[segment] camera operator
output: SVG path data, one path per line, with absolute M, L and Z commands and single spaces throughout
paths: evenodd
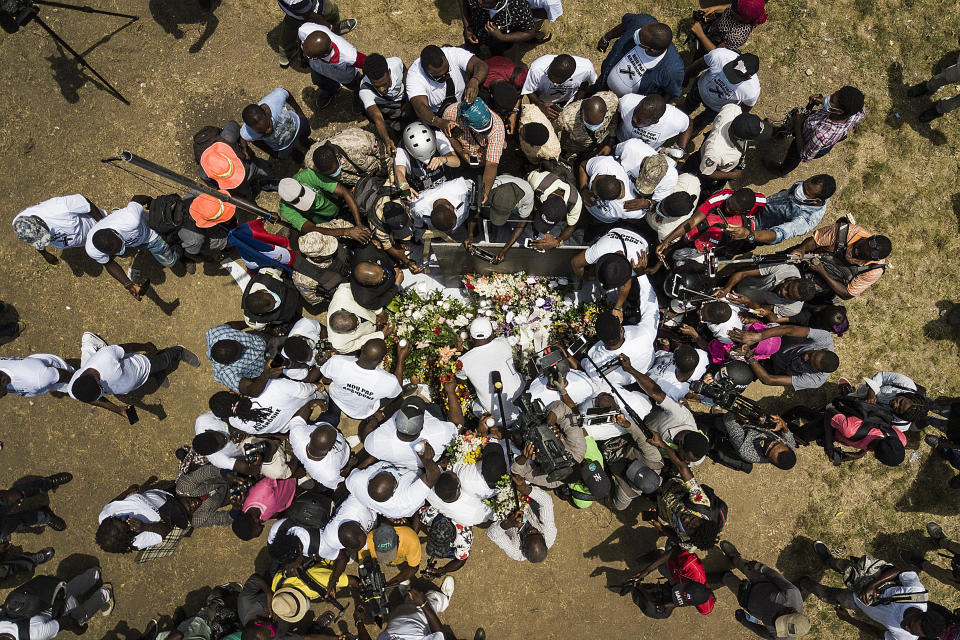
M 447 609 L 454 590 L 454 578 L 448 575 L 443 581 L 439 591 L 429 591 L 425 594 L 415 589 L 411 589 L 407 596 L 409 600 L 393 609 L 383 631 L 377 636 L 377 640 L 390 640 L 400 638 L 404 640 L 442 640 L 449 637 L 444 630 L 444 626 L 437 615 Z M 358 605 L 354 612 L 354 618 L 357 625 L 357 640 L 372 640 L 363 623 L 364 608 Z
M 561 394 L 561 400 L 552 403 L 544 409 L 547 423 L 561 440 L 566 450 L 577 463 L 583 461 L 587 446 L 583 430 L 579 425 L 575 415 L 570 406 L 573 402 L 564 390 Z M 538 453 L 533 442 L 522 443 L 523 449 L 521 455 L 517 456 L 511 466 L 511 473 L 519 476 L 529 483 L 548 489 L 553 489 L 567 484 L 564 480 L 548 481 L 547 472 L 541 469 L 537 462 Z
M 555 523 L 552 498 L 545 490 L 528 485 L 520 476 L 511 475 L 521 497 L 522 506 L 503 520 L 495 520 L 487 530 L 488 538 L 502 549 L 507 556 L 516 561 L 529 561 L 533 563 L 539 563 L 545 560 L 549 549 L 555 542 L 557 531 Z
M 673 351 L 659 350 L 655 352 L 653 364 L 647 372 L 648 376 L 672 399 L 678 402 L 685 397 L 690 397 L 690 382 L 700 380 L 706 372 L 710 359 L 706 351 L 682 344 Z
M 826 331 L 793 325 L 787 325 L 769 328 L 759 332 L 736 329 L 730 330 L 728 335 L 735 342 L 750 346 L 770 337 L 781 337 L 781 348 L 764 362 L 750 361 L 748 365 L 761 383 L 770 386 L 780 386 L 798 391 L 805 389 L 815 389 L 820 387 L 826 382 L 829 375 L 839 367 L 839 360 L 834 351 L 834 343 L 832 334 Z
M 527 390 L 533 401 L 540 401 L 545 406 L 561 399 L 561 384 L 569 398 L 575 404 L 569 405 L 572 409 L 596 395 L 596 388 L 591 378 L 585 372 L 578 370 L 578 363 L 563 351 L 564 358 L 548 369 L 542 369 L 542 373 L 528 383 Z
M 633 446 L 628 448 L 622 459 L 608 462 L 608 471 L 611 482 L 611 506 L 617 511 L 627 509 L 635 498 L 641 495 L 654 496 L 661 483 L 660 473 L 664 466 L 662 456 L 659 449 L 649 443 L 638 425 L 634 425 L 628 413 L 622 412 L 615 417 L 615 424 L 622 428 L 633 441 Z M 651 405 L 643 394 L 623 390 L 619 391 L 641 419 L 649 413 Z M 613 395 L 602 393 L 596 397 L 594 406 L 598 408 L 617 409 L 622 411 Z M 639 402 L 631 402 L 631 396 L 644 401 L 642 408 Z
M 660 435 L 665 445 L 676 452 L 685 463 L 695 465 L 703 461 L 709 447 L 709 440 L 697 427 L 693 414 L 685 407 L 670 397 L 648 376 L 640 372 L 633 367 L 628 356 L 620 355 L 622 370 L 630 374 L 641 388 L 660 409 L 654 409 L 645 420 L 647 427 Z
M 396 585 L 409 580 L 415 576 L 420 566 L 422 557 L 420 542 L 416 532 L 410 526 L 394 526 L 388 523 L 383 523 L 368 534 L 365 547 L 358 553 L 358 562 L 362 562 L 367 558 L 372 558 L 381 564 L 396 567 L 398 571 L 397 575 L 386 581 L 386 587 Z

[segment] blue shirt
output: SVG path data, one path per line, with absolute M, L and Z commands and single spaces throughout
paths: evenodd
M 674 44 L 671 42 L 659 63 L 644 74 L 636 92 L 641 95 L 660 94 L 670 100 L 681 95 L 683 87 L 684 65 L 679 53 Z M 606 78 L 614 67 L 635 45 L 634 33 L 648 23 L 658 21 L 648 14 L 627 14 L 623 15 L 621 24 L 624 28 L 624 34 L 613 45 L 602 64 L 597 84 L 600 88 L 606 88 Z
M 282 151 L 294 143 L 299 133 L 301 124 L 299 114 L 285 107 L 286 101 L 290 94 L 283 88 L 277 88 L 258 103 L 269 107 L 271 114 L 273 126 L 273 132 L 267 136 L 258 133 L 245 124 L 241 127 L 240 134 L 243 139 L 251 142 L 261 140 L 269 147 L 277 152 Z
M 776 239 L 772 244 L 780 243 L 790 238 L 802 236 L 814 230 L 820 223 L 824 215 L 829 199 L 821 205 L 812 205 L 799 202 L 793 196 L 794 189 L 803 182 L 799 181 L 788 189 L 783 190 L 767 197 L 767 203 L 758 220 L 758 229 L 775 231 Z
M 207 345 L 207 356 L 211 361 L 215 380 L 235 392 L 239 393 L 238 385 L 242 378 L 254 379 L 262 374 L 266 361 L 266 341 L 262 338 L 253 334 L 237 330 L 225 325 L 219 325 L 207 331 L 205 337 Z M 211 356 L 211 349 L 213 345 L 222 340 L 233 340 L 243 345 L 243 351 L 239 359 L 232 363 L 224 365 L 213 360 Z

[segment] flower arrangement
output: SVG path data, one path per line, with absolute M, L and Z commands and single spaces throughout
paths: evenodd
M 447 445 L 446 450 L 447 455 L 454 464 L 459 463 L 474 464 L 478 462 L 482 454 L 483 449 L 489 441 L 489 437 L 485 436 L 481 436 L 471 431 L 467 431 L 457 436 Z
M 504 474 L 498 481 L 495 486 L 495 496 L 482 500 L 493 510 L 495 519 L 502 520 L 506 518 L 519 507 L 515 496 L 513 483 L 509 474 Z

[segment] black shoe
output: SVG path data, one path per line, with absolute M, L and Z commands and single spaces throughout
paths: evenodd
M 932 434 L 925 434 L 924 439 L 925 443 L 934 448 L 940 447 L 940 437 Z
M 192 367 L 199 367 L 200 361 L 197 355 L 185 347 L 178 345 L 181 350 L 180 359 L 183 362 Z
M 56 515 L 51 511 L 48 510 L 49 518 L 46 524 L 48 526 L 55 531 L 61 532 L 67 529 L 67 525 L 65 521 L 60 517 Z
M 279 187 L 279 181 L 269 181 L 261 184 L 260 189 L 265 192 L 277 192 Z
M 914 85 L 907 90 L 906 95 L 911 98 L 918 97 L 930 93 L 930 90 L 928 89 L 926 81 Z
M 923 112 L 918 116 L 918 120 L 922 123 L 928 123 L 937 118 L 941 117 L 943 114 L 939 113 L 935 106 L 932 106 Z
M 919 570 L 921 568 L 924 561 L 923 557 L 916 553 L 910 550 L 900 550 L 899 555 L 900 559 L 906 564 Z
M 157 619 L 151 619 L 147 624 L 144 631 L 138 640 L 155 640 L 157 636 L 159 631 L 159 627 Z
M 61 472 L 49 476 L 48 475 L 46 479 L 52 483 L 53 483 L 53 487 L 50 489 L 55 489 L 62 485 L 70 482 L 73 478 L 72 474 L 68 472 Z
M 951 478 L 948 482 L 948 486 L 953 489 L 960 489 L 960 474 Z
M 719 543 L 719 547 L 726 557 L 732 561 L 734 561 L 742 556 L 733 543 L 726 540 L 724 540 Z
M 348 33 L 354 29 L 357 24 L 357 20 L 352 18 L 348 18 L 340 21 L 336 28 L 337 35 L 344 35 Z
M 941 541 L 946 538 L 941 526 L 937 522 L 931 521 L 926 524 L 926 530 L 929 536 L 940 546 Z
M 486 636 L 485 631 L 482 627 L 477 629 L 475 633 L 474 640 L 486 640 Z
M 186 618 L 186 614 L 185 610 L 183 606 L 178 606 L 175 610 L 172 617 L 172 627 L 177 628 Z
M 834 560 L 833 556 L 826 544 L 819 540 L 818 540 L 813 543 L 813 550 L 823 561 L 829 565 L 832 565 Z
M 53 547 L 48 547 L 40 550 L 40 551 L 30 554 L 29 553 L 31 561 L 36 565 L 43 564 L 50 561 L 55 556 L 55 551 Z
M 808 593 L 812 593 L 816 584 L 809 576 L 802 576 L 795 583 L 797 587 L 805 597 Z
M 334 94 L 327 94 L 325 95 L 318 93 L 316 99 L 315 106 L 317 110 L 322 110 L 329 106 L 335 97 Z

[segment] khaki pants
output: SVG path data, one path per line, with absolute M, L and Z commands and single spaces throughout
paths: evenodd
M 343 413 L 341 413 L 339 425 L 339 429 L 345 438 L 346 438 L 352 435 L 358 435 L 359 426 L 362 420 L 353 418 Z
M 927 81 L 927 87 L 931 92 L 935 92 L 946 85 L 960 83 L 960 57 L 959 55 L 957 63 L 945 69 L 941 72 Z M 950 98 L 941 99 L 934 104 L 939 113 L 944 114 L 960 107 L 960 94 Z

